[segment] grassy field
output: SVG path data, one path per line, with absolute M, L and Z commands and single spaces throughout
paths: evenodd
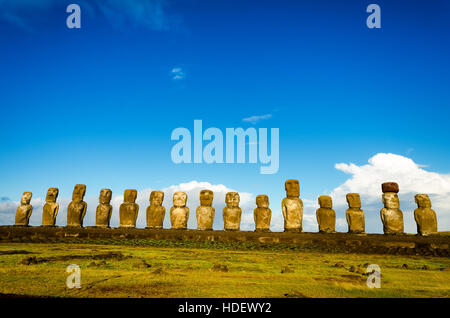
M 450 260 L 442 257 L 376 255 L 325 253 L 314 251 L 301 251 L 280 247 L 276 250 L 268 248 L 254 248 L 234 246 L 194 246 L 188 243 L 167 242 L 127 245 L 44 243 L 0 243 L 0 293 L 11 295 L 73 297 L 303 297 L 450 297 Z M 66 288 L 66 267 L 70 264 L 78 264 L 81 269 L 81 289 L 70 289 Z M 381 289 L 371 289 L 366 286 L 367 275 L 365 271 L 367 264 L 378 264 L 381 269 Z

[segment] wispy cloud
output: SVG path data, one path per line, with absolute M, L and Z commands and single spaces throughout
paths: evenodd
M 174 67 L 176 68 L 172 68 L 171 72 L 170 70 L 170 75 L 173 80 L 181 80 L 185 79 L 186 75 L 183 69 L 179 67 Z
M 181 22 L 179 16 L 168 13 L 169 2 L 165 0 L 104 0 L 100 1 L 88 0 L 77 0 L 76 2 L 81 8 L 82 15 L 87 14 L 92 17 L 103 16 L 112 26 L 121 28 L 125 26 L 140 27 L 146 28 L 152 30 L 168 30 Z M 63 9 L 71 2 L 65 4 L 58 0 L 0 0 L 0 19 L 7 22 L 29 30 L 38 25 L 43 21 L 49 19 L 51 11 Z M 61 10 L 61 14 L 66 14 L 65 11 Z
M 260 121 L 263 120 L 270 119 L 272 116 L 272 114 L 267 114 L 263 115 L 255 115 L 250 117 L 244 118 L 241 120 L 245 122 L 251 122 L 249 123 L 255 124 Z

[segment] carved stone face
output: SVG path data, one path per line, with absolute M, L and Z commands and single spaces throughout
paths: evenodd
M 299 186 L 299 181 L 294 179 L 290 179 L 285 182 L 285 188 L 287 197 L 299 197 L 300 193 Z
M 160 191 L 152 191 L 150 195 L 150 204 L 152 205 L 161 206 L 163 202 L 164 198 L 164 192 Z
M 318 202 L 321 208 L 332 208 L 332 198 L 329 196 L 321 196 L 318 198 Z
M 417 194 L 415 197 L 415 202 L 417 203 L 418 207 L 423 208 L 431 208 L 431 201 L 428 196 L 429 195 L 423 194 Z
M 348 193 L 346 196 L 347 202 L 350 208 L 361 208 L 361 202 L 360 195 L 357 193 Z
M 228 192 L 226 195 L 225 200 L 228 208 L 229 207 L 238 207 L 239 205 L 240 200 L 240 196 L 239 196 L 238 192 Z
M 49 188 L 47 194 L 46 198 L 46 202 L 56 202 L 57 196 L 58 198 L 59 189 L 57 188 Z
M 213 195 L 214 197 L 213 191 L 209 190 L 202 190 L 200 193 L 200 204 L 203 206 L 211 206 L 213 201 Z
M 111 200 L 112 192 L 110 189 L 103 189 L 100 191 L 99 202 L 99 203 L 104 204 L 109 204 Z
M 256 198 L 256 204 L 258 208 L 268 208 L 269 206 L 269 197 L 266 195 L 258 195 Z
M 32 195 L 32 193 L 30 192 L 24 192 L 21 198 L 21 203 L 22 205 L 26 205 L 30 204 L 31 199 Z
M 186 206 L 187 198 L 187 194 L 184 192 L 175 192 L 173 196 L 173 203 L 175 207 L 184 207 Z
M 82 184 L 76 184 L 74 188 L 72 198 L 73 201 L 82 201 L 85 194 L 86 189 L 86 185 Z
M 129 203 L 135 203 L 135 202 L 137 195 L 137 190 L 133 189 L 126 189 L 124 192 L 124 202 Z
M 400 207 L 399 199 L 397 194 L 392 192 L 389 192 L 384 194 L 383 193 L 382 200 L 385 207 L 385 208 L 392 209 L 399 209 Z

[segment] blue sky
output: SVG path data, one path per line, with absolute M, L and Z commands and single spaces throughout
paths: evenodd
M 253 194 L 268 193 L 275 214 L 284 195 L 284 181 L 289 178 L 300 179 L 302 197 L 314 202 L 319 195 L 332 192 L 352 177 L 335 168 L 337 163 L 364 165 L 377 153 L 396 154 L 428 167 L 424 170 L 448 177 L 450 94 L 450 5 L 448 1 L 200 1 L 127 1 L 126 5 L 117 1 L 52 1 L 0 0 L 0 93 L 2 147 L 0 151 L 0 197 L 16 202 L 24 190 L 32 191 L 34 197 L 44 198 L 48 186 L 60 187 L 60 197 L 70 198 L 75 183 L 87 184 L 87 196 L 97 197 L 101 188 L 108 187 L 116 194 L 122 194 L 124 189 L 161 189 L 195 180 L 224 185 L 232 189 Z M 261 127 L 280 129 L 280 167 L 277 174 L 260 175 L 259 164 L 225 165 L 174 164 L 169 155 L 174 142 L 170 140 L 171 131 L 179 126 L 193 130 L 194 119 L 202 119 L 204 128 Z M 65 6 L 75 2 L 81 6 L 82 29 L 67 29 Z M 381 29 L 367 29 L 366 24 L 366 6 L 375 2 L 381 6 Z M 252 123 L 242 119 L 269 114 L 265 119 Z M 59 212 L 65 215 L 65 206 Z M 449 212 L 443 215 L 450 220 Z

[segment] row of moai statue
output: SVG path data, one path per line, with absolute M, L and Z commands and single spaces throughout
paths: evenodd
M 389 182 L 382 184 L 382 201 L 384 205 L 380 212 L 383 228 L 385 234 L 400 234 L 404 233 L 403 217 L 398 196 L 399 188 L 397 183 Z M 299 184 L 298 180 L 290 179 L 285 182 L 286 197 L 282 201 L 282 211 L 284 219 L 284 230 L 291 232 L 302 232 L 303 203 L 300 197 Z M 417 194 L 414 199 L 418 206 L 414 213 L 418 234 L 423 235 L 433 234 L 437 232 L 437 220 L 435 211 L 431 209 L 431 202 L 427 194 Z M 72 199 L 67 208 L 67 226 L 78 227 L 83 226 L 83 220 L 88 206 L 83 200 L 86 190 L 86 185 L 79 184 L 74 187 Z M 358 234 L 365 233 L 365 221 L 364 212 L 361 208 L 361 200 L 358 193 L 350 193 L 345 196 L 349 207 L 346 211 L 346 218 L 348 225 L 348 232 Z M 209 190 L 201 190 L 200 195 L 200 206 L 196 208 L 197 230 L 212 230 L 215 213 L 215 209 L 212 205 L 214 194 Z M 228 192 L 225 198 L 226 206 L 223 210 L 224 230 L 240 230 L 241 217 L 242 211 L 239 206 L 240 198 L 238 192 Z M 320 233 L 335 233 L 336 215 L 332 207 L 332 197 L 323 195 L 318 198 L 320 208 L 316 210 L 316 215 Z M 186 229 L 189 216 L 189 209 L 187 205 L 187 194 L 183 192 L 174 192 L 173 197 L 173 206 L 170 210 L 170 220 L 172 229 Z M 120 227 L 135 227 L 139 209 L 139 205 L 135 203 L 137 196 L 137 190 L 127 189 L 124 193 L 124 201 L 119 207 Z M 152 191 L 150 195 L 150 205 L 147 209 L 147 228 L 162 229 L 165 215 L 165 209 L 162 205 L 164 198 L 164 191 Z M 254 211 L 255 231 L 270 231 L 271 213 L 269 206 L 269 199 L 267 195 L 257 195 L 256 200 L 257 207 Z M 99 198 L 99 203 L 96 210 L 96 227 L 109 227 L 112 211 L 111 198 L 113 192 L 109 189 L 102 189 Z M 50 188 L 47 193 L 46 202 L 43 208 L 42 226 L 54 226 L 60 205 L 56 202 L 59 190 L 56 188 Z M 24 192 L 21 201 L 21 205 L 17 208 L 15 226 L 28 226 L 32 210 L 31 202 L 32 192 Z

